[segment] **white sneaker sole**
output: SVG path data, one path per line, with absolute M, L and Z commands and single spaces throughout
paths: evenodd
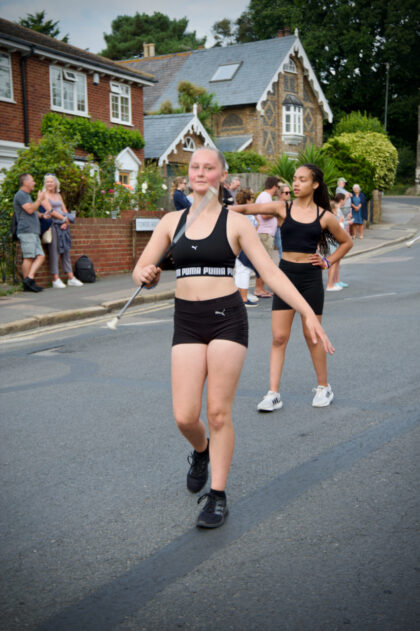
M 329 399 L 322 403 L 312 403 L 312 406 L 315 407 L 321 408 L 322 407 L 326 407 L 330 405 L 334 398 L 334 394 L 332 393 L 330 398 Z
M 257 409 L 259 411 L 265 412 L 269 412 L 274 411 L 283 407 L 283 401 L 278 402 L 280 403 L 272 404 L 265 404 L 262 402 L 258 404 Z

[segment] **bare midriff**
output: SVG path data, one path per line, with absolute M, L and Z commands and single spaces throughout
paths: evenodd
M 310 262 L 309 258 L 311 255 L 310 253 L 294 252 L 284 252 L 283 250 L 282 254 L 282 258 L 290 262 L 302 263 L 306 263 Z
M 180 299 L 193 301 L 202 300 L 208 300 L 229 295 L 237 291 L 233 277 L 211 277 L 195 276 L 197 277 L 182 278 L 176 279 L 176 287 L 175 296 Z

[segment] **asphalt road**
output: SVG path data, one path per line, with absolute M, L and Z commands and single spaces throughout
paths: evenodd
M 231 512 L 224 527 L 213 532 L 196 530 L 197 500 L 185 490 L 188 448 L 172 421 L 169 366 L 172 302 L 135 309 L 113 334 L 102 321 L 79 323 L 24 334 L 0 343 L 1 379 L 1 577 L 0 626 L 3 631 L 219 630 L 318 631 L 414 631 L 418 626 L 419 545 L 418 540 L 418 472 L 420 409 L 420 320 L 420 242 L 411 248 L 399 247 L 344 262 L 341 276 L 351 287 L 327 297 L 324 324 L 337 349 L 328 364 L 336 401 L 327 409 L 311 408 L 314 374 L 297 319 L 289 346 L 281 391 L 285 408 L 269 415 L 257 414 L 256 405 L 267 389 L 271 301 L 250 310 L 250 345 L 234 407 L 237 444 L 227 492 Z

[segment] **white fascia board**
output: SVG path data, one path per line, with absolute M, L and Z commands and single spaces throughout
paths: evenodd
M 163 166 L 164 163 L 168 165 L 168 157 L 172 152 L 176 152 L 176 148 L 180 141 L 181 142 L 188 133 L 194 132 L 200 134 L 204 137 L 204 145 L 216 148 L 215 144 L 210 137 L 202 124 L 196 115 L 193 115 L 191 119 L 171 144 L 160 157 L 158 163 L 159 166 Z
M 283 72 L 284 66 L 288 61 L 291 54 L 296 54 L 300 60 L 307 74 L 308 80 L 314 92 L 318 102 L 322 109 L 325 117 L 331 123 L 333 119 L 333 115 L 327 100 L 317 79 L 304 49 L 298 37 L 297 36 L 276 72 L 265 89 L 256 106 L 258 111 L 263 115 L 264 111 L 262 105 L 267 98 L 268 93 L 272 91 L 273 86 L 278 80 L 279 74 Z
M 116 157 L 116 161 L 117 161 L 122 158 L 124 154 L 129 154 L 135 163 L 139 166 L 141 165 L 141 161 L 140 160 L 130 147 L 127 146 L 127 147 L 122 150 Z
M 251 144 L 253 140 L 253 136 L 251 136 L 251 138 L 244 142 L 236 151 L 239 152 L 243 151 Z

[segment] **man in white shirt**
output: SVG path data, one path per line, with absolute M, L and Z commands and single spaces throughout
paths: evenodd
M 260 239 L 268 254 L 273 258 L 274 252 L 274 237 L 276 233 L 278 225 L 276 217 L 272 217 L 265 215 L 256 215 L 259 223 L 257 230 Z M 268 176 L 265 182 L 265 190 L 259 194 L 256 200 L 256 204 L 271 202 L 274 196 L 278 191 L 281 182 L 277 176 Z M 268 298 L 272 297 L 273 293 L 265 289 L 264 283 L 261 278 L 256 278 L 255 295 L 260 298 Z

